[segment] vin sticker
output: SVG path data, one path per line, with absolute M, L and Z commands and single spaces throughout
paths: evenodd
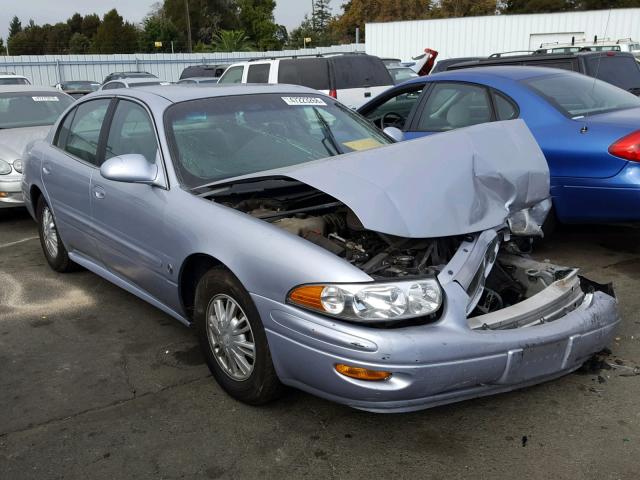
M 33 96 L 32 99 L 36 102 L 58 102 L 59 98 L 56 96 Z
M 287 105 L 294 106 L 326 106 L 327 104 L 321 99 L 316 97 L 308 96 L 296 97 L 281 97 Z

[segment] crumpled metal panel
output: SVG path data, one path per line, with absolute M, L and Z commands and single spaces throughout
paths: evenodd
M 393 235 L 410 238 L 442 237 L 481 231 L 504 224 L 511 214 L 532 206 L 549 197 L 549 171 L 544 155 L 524 122 L 517 120 L 487 123 L 375 149 L 348 154 L 261 173 L 255 176 L 282 175 L 296 179 L 331 195 L 351 208 L 367 229 Z

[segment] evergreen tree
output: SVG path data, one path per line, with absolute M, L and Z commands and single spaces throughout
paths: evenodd
M 9 32 L 8 39 L 9 39 L 22 31 L 22 26 L 21 22 L 17 16 L 14 16 L 11 21 L 9 27 Z

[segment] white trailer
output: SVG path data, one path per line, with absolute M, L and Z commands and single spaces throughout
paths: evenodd
M 630 8 L 577 12 L 488 16 L 378 23 L 367 23 L 365 30 L 365 43 L 367 52 L 381 57 L 392 57 L 407 60 L 423 52 L 425 47 L 439 51 L 439 59 L 469 56 L 485 56 L 498 52 L 522 50 L 535 50 L 543 43 L 557 42 L 568 43 L 573 39 L 591 39 L 595 37 L 616 39 L 629 38 L 640 41 L 640 8 Z

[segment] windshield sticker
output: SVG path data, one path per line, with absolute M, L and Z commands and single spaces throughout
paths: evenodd
M 321 99 L 316 97 L 306 96 L 301 97 L 281 97 L 287 105 L 294 106 L 324 106 L 328 105 Z
M 56 96 L 33 96 L 32 99 L 36 102 L 58 102 L 59 98 Z
M 365 138 L 361 139 L 348 142 L 343 142 L 343 145 L 350 149 L 354 151 L 361 151 L 379 147 L 382 145 L 380 142 L 373 138 Z

